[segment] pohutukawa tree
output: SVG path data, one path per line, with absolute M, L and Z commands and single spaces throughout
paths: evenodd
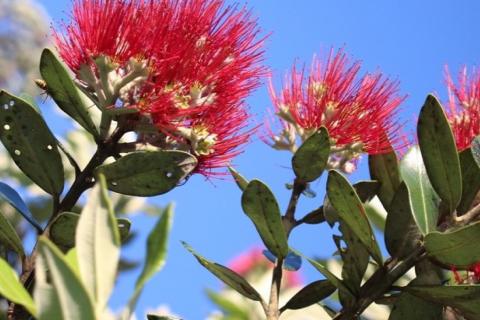
M 257 129 L 244 101 L 268 73 L 262 64 L 264 39 L 248 9 L 225 5 L 224 0 L 74 0 L 71 19 L 53 30 L 55 46 L 67 69 L 51 50 L 45 49 L 40 58 L 40 79 L 35 80 L 48 96 L 94 140 L 97 148 L 86 165 L 81 167 L 50 129 L 32 103 L 2 90 L 0 94 L 0 139 L 18 168 L 35 184 L 49 194 L 53 206 L 45 223 L 38 223 L 19 194 L 11 186 L 0 182 L 0 196 L 28 221 L 38 235 L 34 250 L 28 253 L 9 220 L 0 214 L 0 281 L 0 293 L 9 304 L 8 319 L 129 319 L 146 282 L 163 267 L 173 208 L 167 207 L 148 238 L 146 261 L 127 306 L 116 316 L 107 307 L 119 266 L 121 244 L 128 238 L 130 221 L 117 217 L 111 201 L 113 194 L 148 197 L 167 193 L 196 173 L 209 179 L 230 173 L 242 192 L 239 202 L 253 224 L 266 249 L 248 266 L 260 265 L 271 277 L 268 294 L 261 293 L 246 278 L 251 268 L 228 267 L 206 260 L 185 243 L 198 262 L 244 298 L 257 303 L 267 320 L 288 316 L 301 319 L 304 308 L 315 306 L 326 319 L 359 319 L 373 303 L 389 305 L 389 319 L 480 319 L 480 251 L 477 246 L 480 224 L 480 141 L 476 138 L 480 130 L 480 78 L 476 72 L 469 78 L 463 69 L 457 85 L 448 75 L 449 109 L 444 111 L 438 99 L 429 94 L 418 118 L 416 145 L 407 146 L 397 116 L 405 96 L 399 93 L 399 84 L 378 73 L 363 73 L 360 62 L 352 61 L 343 49 L 333 50 L 324 58 L 314 59 L 310 70 L 294 66 L 280 90 L 269 85 L 276 120 L 259 130 L 262 137 L 273 148 L 292 152 L 291 198 L 283 214 L 271 189 L 259 180 L 248 180 L 229 166 Z M 288 245 L 291 232 L 302 232 L 302 224 L 330 224 L 341 271 L 336 273 L 320 261 L 306 257 Z M 301 197 L 311 195 L 310 185 L 324 174 L 328 175 L 325 200 L 313 212 L 296 212 Z M 291 272 L 299 270 L 304 259 L 319 271 L 319 279 L 305 286 L 283 301 L 284 293 L 298 284 Z M 351 185 L 347 178 L 356 169 L 359 158 L 366 153 L 372 180 Z M 225 299 L 216 299 L 228 319 L 253 319 L 246 311 Z M 379 221 L 388 252 L 381 252 L 371 221 Z M 67 183 L 65 172 L 74 171 L 74 181 Z M 78 200 L 89 188 L 86 204 Z M 148 319 L 167 319 L 152 314 Z M 400 161 L 395 153 L 402 148 Z M 415 277 L 407 275 L 414 268 Z

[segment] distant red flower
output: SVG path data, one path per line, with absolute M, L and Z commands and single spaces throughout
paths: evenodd
M 56 43 L 62 58 L 77 75 L 78 79 L 87 86 L 92 86 L 97 95 L 105 88 L 94 87 L 108 80 L 112 92 L 104 96 L 109 108 L 118 105 L 119 98 L 123 107 L 136 108 L 158 128 L 162 138 L 167 137 L 169 147 L 189 151 L 199 159 L 198 172 L 207 176 L 219 174 L 216 169 L 226 166 L 248 140 L 251 134 L 248 128 L 250 119 L 244 100 L 259 84 L 265 70 L 259 63 L 262 59 L 262 39 L 257 39 L 258 31 L 257 23 L 245 9 L 239 9 L 235 6 L 225 6 L 224 0 L 136 0 L 126 1 L 104 0 L 74 0 L 72 22 L 64 26 L 65 34 L 54 32 Z M 107 64 L 108 77 L 101 77 L 101 63 Z M 99 62 L 97 58 L 107 58 L 107 62 Z M 89 66 L 87 76 L 82 66 Z M 100 81 L 90 81 L 94 76 Z M 158 145 L 166 146 L 165 140 Z
M 480 283 L 480 262 L 474 264 L 467 269 L 467 274 L 465 278 L 461 276 L 456 267 L 454 266 L 451 267 L 451 270 L 454 276 L 455 282 L 458 284 L 470 283 L 474 283 L 476 284 Z
M 377 154 L 391 151 L 391 144 L 399 143 L 401 138 L 398 134 L 399 126 L 395 119 L 398 108 L 404 98 L 398 95 L 398 83 L 385 78 L 379 73 L 359 76 L 361 62 L 351 62 L 342 49 L 335 53 L 332 49 L 328 57 L 325 61 L 314 58 L 310 72 L 307 76 L 304 70 L 300 71 L 294 66 L 291 74 L 280 93 L 276 93 L 272 84 L 270 92 L 277 113 L 303 132 L 302 138 L 306 138 L 310 134 L 322 126 L 326 127 L 337 148 L 359 145 L 362 153 Z
M 468 148 L 475 137 L 480 134 L 480 72 L 474 69 L 469 76 L 466 66 L 458 73 L 458 82 L 456 85 L 446 67 L 446 80 L 449 96 L 447 113 L 449 120 L 456 142 L 457 147 L 460 151 Z
M 253 247 L 247 251 L 242 253 L 236 257 L 228 264 L 229 268 L 241 275 L 247 277 L 257 272 L 262 274 L 268 270 L 273 269 L 273 264 L 264 256 L 263 251 L 260 247 Z M 301 285 L 302 281 L 299 272 L 295 271 L 290 271 L 284 270 L 284 281 L 283 285 L 287 287 L 296 287 Z

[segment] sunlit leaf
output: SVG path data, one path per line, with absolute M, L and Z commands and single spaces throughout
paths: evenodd
M 251 219 L 255 226 L 266 247 L 278 258 L 283 259 L 289 252 L 286 233 L 282 221 L 280 210 L 277 202 L 271 190 L 265 184 L 258 180 L 251 180 L 242 195 L 242 208 L 246 215 Z
M 36 315 L 36 310 L 35 305 L 31 296 L 23 286 L 19 280 L 18 276 L 13 268 L 4 260 L 0 257 L 0 295 L 13 302 L 21 305 L 25 307 L 31 315 Z
M 62 160 L 58 150 L 56 140 L 43 119 L 28 103 L 4 91 L 0 91 L 0 139 L 14 161 L 21 170 L 35 183 L 46 192 L 53 195 L 60 195 L 64 186 L 64 177 Z

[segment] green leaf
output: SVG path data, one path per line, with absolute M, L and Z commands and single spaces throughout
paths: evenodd
M 422 156 L 418 147 L 414 147 L 410 150 L 409 150 L 400 163 L 400 170 L 408 190 L 410 208 L 416 223 L 423 235 L 435 230 L 437 223 L 439 213 L 438 206 L 439 201 L 438 197 L 429 181 L 425 168 L 423 164 Z
M 471 144 L 471 149 L 474 160 L 480 168 L 480 136 L 478 136 L 474 138 Z
M 389 320 L 435 320 L 442 319 L 443 313 L 443 309 L 441 305 L 426 301 L 406 292 L 400 295 L 400 296 L 393 306 L 392 310 L 388 319 Z
M 480 318 L 480 285 L 467 285 L 445 286 L 435 285 L 433 286 L 410 286 L 403 288 L 403 290 L 425 300 L 455 308 L 461 311 L 466 318 L 472 320 Z
M 76 273 L 69 266 L 61 252 L 46 238 L 42 236 L 39 240 L 39 251 L 45 261 L 50 273 L 53 285 L 56 291 L 63 315 L 62 319 L 77 320 L 96 319 L 94 307 L 91 298 Z
M 127 195 L 138 196 L 152 196 L 165 193 L 176 187 L 179 182 L 190 174 L 195 168 L 197 164 L 197 159 L 188 153 L 180 151 L 143 151 L 131 153 L 113 163 L 100 166 L 96 170 L 96 174 L 102 173 L 106 177 L 108 188 L 112 191 Z
M 388 207 L 393 199 L 394 195 L 402 180 L 400 174 L 397 157 L 394 151 L 383 154 L 369 155 L 369 165 L 370 175 L 372 179 L 377 181 L 381 184 L 378 192 L 378 196 L 384 207 Z
M 324 207 L 322 205 L 321 207 L 310 212 L 301 219 L 301 222 L 308 224 L 319 224 L 325 222 L 324 209 L 323 211 Z
M 361 283 L 363 279 L 369 263 L 369 253 L 351 229 L 341 219 L 339 229 L 342 234 L 342 237 L 334 235 L 334 241 L 337 247 L 343 262 L 342 271 L 342 275 L 343 283 L 350 289 L 349 291 L 354 293 L 355 296 L 358 296 L 360 289 Z M 343 307 L 352 307 L 356 300 L 357 299 L 352 299 L 350 294 L 345 295 L 345 292 L 339 292 L 339 297 Z M 342 241 L 346 245 L 342 247 Z
M 32 213 L 26 204 L 17 192 L 13 188 L 8 185 L 4 183 L 0 182 L 0 198 L 2 198 L 6 201 L 13 207 L 31 224 L 37 229 L 37 231 L 43 232 L 43 230 L 39 224 L 35 220 Z
M 162 269 L 165 264 L 168 244 L 168 238 L 172 224 L 173 218 L 173 205 L 169 204 L 163 211 L 163 213 L 149 235 L 147 240 L 146 257 L 145 263 L 143 269 L 136 282 L 133 295 L 130 297 L 128 305 L 122 313 L 122 319 L 129 319 L 134 310 L 139 297 L 146 283 L 157 273 Z
M 473 202 L 476 196 L 480 189 L 480 168 L 474 158 L 472 154 L 472 150 L 470 149 L 463 150 L 459 155 L 461 169 L 462 175 L 462 197 L 459 204 L 457 208 L 457 213 L 460 215 L 466 213 L 470 209 Z
M 29 313 L 34 316 L 36 315 L 36 309 L 32 298 L 30 295 L 20 282 L 16 273 L 10 265 L 4 260 L 0 257 L 0 294 L 8 300 L 21 305 L 24 306 Z
M 46 261 L 42 255 L 37 255 L 35 262 L 35 276 L 34 299 L 37 310 L 37 316 L 38 320 L 62 319 L 62 310 L 58 296 L 58 294 L 48 278 Z
M 230 173 L 234 179 L 239 188 L 244 192 L 249 182 L 240 174 L 232 167 L 229 166 L 228 169 Z
M 187 243 L 183 242 L 182 243 L 187 250 L 194 255 L 198 262 L 218 278 L 233 289 L 242 295 L 252 300 L 257 301 L 263 301 L 259 293 L 240 275 L 228 268 L 224 266 L 207 260 L 201 256 L 196 253 Z
M 362 203 L 368 202 L 370 201 L 376 196 L 380 189 L 381 184 L 377 181 L 371 181 L 365 180 L 367 181 L 360 181 L 354 184 L 353 187 Z
M 18 253 L 20 257 L 24 257 L 25 253 L 23 247 L 22 242 L 15 229 L 4 215 L 0 211 L 0 243 L 4 244 L 4 245 Z
M 306 182 L 310 182 L 315 180 L 321 176 L 327 164 L 330 153 L 330 145 L 328 132 L 325 127 L 321 127 L 320 129 L 307 139 L 303 143 L 292 158 L 292 166 L 296 176 L 300 180 Z
M 117 267 L 120 255 L 120 243 L 119 234 L 112 206 L 109 200 L 105 179 L 102 175 L 98 175 L 99 183 L 92 189 L 78 222 L 75 239 L 79 268 L 83 283 L 88 291 L 94 299 L 99 315 L 105 307 L 114 285 L 117 271 Z
M 402 183 L 398 189 L 393 200 L 392 200 L 386 221 L 385 232 L 385 242 L 387 249 L 391 256 L 402 260 L 416 248 L 420 245 L 421 234 L 413 218 L 410 207 L 408 190 L 404 182 Z
M 28 103 L 4 91 L 0 91 L 0 139 L 19 168 L 34 182 L 47 193 L 59 196 L 63 190 L 64 184 L 64 177 L 62 160 L 58 150 L 56 140 L 43 119 Z
M 479 261 L 480 261 L 480 249 L 479 245 L 480 241 L 480 221 L 460 228 L 456 230 L 443 233 L 439 232 L 432 232 L 425 236 L 425 247 L 429 255 L 441 262 L 448 265 L 454 265 L 458 267 L 467 267 Z
M 328 197 L 333 207 L 342 221 L 346 224 L 365 247 L 374 259 L 376 261 L 380 264 L 382 264 L 382 259 L 380 251 L 371 227 L 366 215 L 365 210 L 359 198 L 354 189 L 343 175 L 335 170 L 330 170 L 327 182 L 327 191 Z
M 453 212 L 457 206 L 462 196 L 462 181 L 461 177 L 460 164 L 453 134 L 445 113 L 439 101 L 433 95 L 428 95 L 425 103 L 420 112 L 417 129 L 419 144 L 422 156 L 429 179 L 434 189 L 449 209 L 449 212 Z
M 308 261 L 311 265 L 325 277 L 334 286 L 339 290 L 339 294 L 341 293 L 345 298 L 351 300 L 355 300 L 355 296 L 353 292 L 348 288 L 342 280 L 338 278 L 324 266 L 320 263 L 303 255 L 298 252 L 295 252 L 298 254 Z
M 289 251 L 286 233 L 283 224 L 279 206 L 272 191 L 265 184 L 258 180 L 252 180 L 248 185 L 242 195 L 242 208 L 246 215 L 251 219 L 255 226 L 266 247 L 278 258 L 282 259 L 286 257 Z
M 63 212 L 55 218 L 50 227 L 50 240 L 54 243 L 64 251 L 65 251 L 75 246 L 75 242 L 76 230 L 78 222 L 80 215 L 76 213 L 68 212 Z M 128 219 L 118 218 L 117 223 L 121 241 L 125 241 L 128 237 L 131 223 Z
M 44 49 L 41 56 L 40 65 L 40 72 L 47 85 L 47 89 L 48 93 L 62 110 L 80 124 L 84 128 L 94 136 L 98 137 L 98 132 L 92 119 L 88 111 L 89 106 L 85 105 L 77 88 L 66 69 L 56 57 L 53 52 L 48 49 Z
M 150 233 L 147 240 L 146 259 L 144 267 L 138 279 L 137 278 L 135 288 L 140 289 L 157 273 L 162 269 L 165 264 L 167 252 L 168 238 L 172 224 L 173 218 L 173 206 L 171 203 L 165 210 L 155 226 Z
M 281 312 L 287 309 L 295 310 L 305 308 L 309 306 L 317 303 L 321 301 L 331 295 L 336 289 L 336 288 L 330 281 L 326 280 L 320 280 L 311 283 L 304 287 L 289 300 L 280 310 Z

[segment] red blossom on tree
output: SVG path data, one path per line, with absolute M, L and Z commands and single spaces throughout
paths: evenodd
M 187 151 L 198 157 L 199 163 L 196 171 L 207 176 L 219 174 L 216 169 L 227 166 L 250 138 L 252 131 L 248 129 L 250 118 L 244 100 L 259 84 L 265 70 L 260 64 L 263 54 L 261 47 L 263 40 L 259 39 L 257 23 L 246 9 L 239 9 L 235 6 L 225 6 L 224 0 L 140 0 L 124 1 L 102 0 L 74 0 L 72 22 L 64 26 L 65 34 L 54 33 L 60 54 L 82 83 L 91 88 L 108 107 L 118 106 L 120 100 L 123 107 L 135 108 L 159 130 L 158 138 L 168 142 L 149 139 L 149 143 Z M 112 92 L 105 92 L 104 81 L 108 81 Z M 108 74 L 102 77 L 102 71 Z M 104 87 L 98 88 L 99 83 Z
M 480 134 L 480 72 L 474 69 L 469 75 L 466 66 L 458 74 L 457 83 L 454 82 L 447 68 L 446 69 L 446 81 L 448 92 L 448 107 L 447 114 L 456 142 L 457 148 L 461 151 L 469 147 L 473 139 Z
M 272 84 L 270 91 L 276 112 L 287 124 L 283 124 L 296 130 L 303 140 L 322 126 L 326 127 L 336 148 L 355 146 L 359 151 L 371 154 L 377 154 L 391 151 L 391 144 L 400 143 L 399 126 L 395 119 L 398 108 L 404 98 L 398 95 L 398 82 L 389 80 L 380 73 L 359 76 L 361 62 L 352 62 L 342 50 L 332 51 L 324 61 L 314 58 L 309 74 L 305 74 L 305 70 L 300 71 L 294 66 L 281 91 L 276 93 Z M 274 137 L 274 142 L 279 143 L 279 136 Z

